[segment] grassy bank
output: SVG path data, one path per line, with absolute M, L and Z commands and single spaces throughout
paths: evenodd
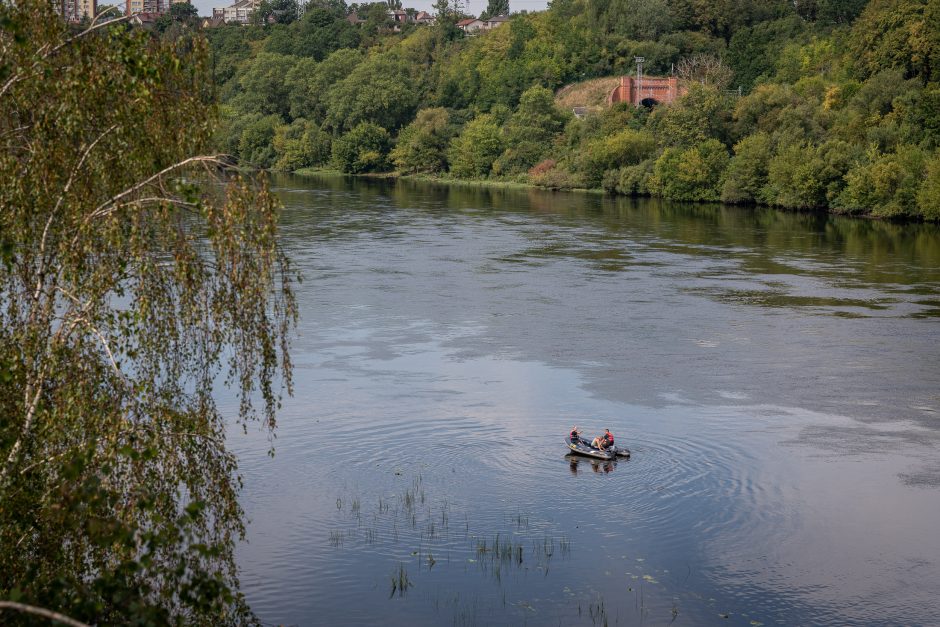
M 488 179 L 464 179 L 446 175 L 437 175 L 424 173 L 418 174 L 403 174 L 396 172 L 378 172 L 354 174 L 344 173 L 334 168 L 321 168 L 311 167 L 299 169 L 291 173 L 303 176 L 318 176 L 351 177 L 367 179 L 373 179 L 404 180 L 435 184 L 465 187 L 481 187 L 511 190 L 525 190 L 536 189 L 544 191 L 559 191 L 588 194 L 604 194 L 608 192 L 601 188 L 576 188 L 560 190 L 548 188 L 521 181 L 512 181 Z

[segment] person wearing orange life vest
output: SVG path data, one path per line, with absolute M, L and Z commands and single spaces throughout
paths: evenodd
M 614 442 L 614 437 L 609 429 L 605 429 L 605 433 L 602 435 L 595 438 L 592 442 L 591 446 L 600 450 L 604 450 L 612 446 Z
M 577 426 L 574 426 L 570 433 L 570 442 L 573 444 L 578 444 L 580 437 L 580 432 Z

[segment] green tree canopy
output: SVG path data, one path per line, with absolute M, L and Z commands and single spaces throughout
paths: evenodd
M 360 42 L 360 35 L 356 27 L 348 22 L 343 15 L 330 8 L 313 8 L 307 10 L 302 19 L 293 24 L 289 34 L 293 44 L 292 55 L 310 57 L 319 61 L 324 59 L 336 50 L 344 48 L 356 48 Z
M 481 19 L 485 19 L 489 17 L 502 16 L 510 14 L 510 7 L 509 0 L 488 0 L 487 8 L 485 10 L 481 15 Z
M 320 63 L 307 59 L 300 60 L 288 73 L 285 79 L 290 107 L 290 116 L 296 118 L 300 117 L 321 123 L 326 118 L 327 102 L 330 91 L 352 72 L 363 60 L 363 55 L 356 49 L 341 49 L 334 52 Z
M 940 7 L 937 2 L 925 0 L 870 0 L 858 20 L 853 24 L 849 47 L 857 69 L 864 78 L 886 69 L 902 69 L 907 76 L 920 76 L 926 81 L 940 79 Z
M 361 122 L 347 133 L 334 140 L 332 146 L 332 159 L 335 166 L 342 172 L 355 174 L 384 170 L 387 166 L 387 159 L 390 142 L 389 134 L 385 129 L 371 122 Z
M 332 88 L 326 98 L 327 112 L 325 123 L 329 128 L 339 130 L 349 129 L 364 121 L 372 122 L 386 129 L 396 129 L 408 123 L 418 104 L 419 98 L 418 84 L 411 65 L 406 60 L 392 54 L 377 54 L 354 68 L 351 73 Z
M 289 116 L 290 106 L 288 85 L 286 78 L 296 60 L 288 56 L 264 52 L 245 62 L 237 78 L 238 91 L 232 102 L 233 106 L 239 110 L 246 113 L 274 114 L 283 117 Z
M 157 30 L 164 32 L 174 23 L 194 26 L 198 20 L 198 10 L 189 2 L 176 2 L 171 4 L 168 11 L 158 18 L 156 25 Z
M 273 430 L 280 382 L 290 385 L 287 341 L 296 313 L 287 261 L 277 245 L 277 204 L 264 187 L 218 174 L 225 169 L 219 157 L 200 156 L 213 130 L 209 69 L 204 41 L 193 38 L 168 43 L 116 24 L 78 33 L 68 30 L 44 0 L 25 0 L 0 5 L 0 126 L 0 561 L 0 596 L 50 608 L 94 624 L 234 624 L 255 622 L 238 588 L 233 553 L 243 529 L 236 459 L 226 446 L 226 425 L 256 420 Z M 241 401 L 234 416 L 223 416 L 212 394 L 217 382 L 227 379 Z
M 429 108 L 419 112 L 415 120 L 400 132 L 397 144 L 391 153 L 391 157 L 396 167 L 403 172 L 439 172 L 446 169 L 447 163 L 446 153 L 448 145 L 456 130 L 451 123 L 448 111 L 442 108 Z
M 449 152 L 452 172 L 459 177 L 469 178 L 487 176 L 490 172 L 494 163 L 504 148 L 499 125 L 492 115 L 484 115 L 476 118 L 467 124 L 460 135 L 451 142 Z

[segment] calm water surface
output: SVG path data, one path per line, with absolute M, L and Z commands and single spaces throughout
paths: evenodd
M 768 211 L 536 192 L 284 177 L 274 180 L 285 205 L 284 244 L 302 275 L 300 336 L 294 344 L 296 394 L 283 405 L 273 459 L 261 434 L 233 437 L 246 483 L 243 502 L 252 523 L 238 555 L 244 591 L 263 622 L 306 625 L 603 625 L 940 624 L 940 232 L 936 227 L 888 224 Z M 594 435 L 608 426 L 634 453 L 631 460 L 605 464 L 566 456 L 563 438 L 573 423 Z

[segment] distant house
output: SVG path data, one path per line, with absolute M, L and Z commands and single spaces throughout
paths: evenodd
M 433 15 L 425 11 L 416 11 L 412 8 L 387 10 L 387 17 L 391 25 L 391 29 L 396 32 L 401 31 L 402 26 L 406 24 L 433 24 L 437 21 Z M 353 11 L 344 18 L 351 24 L 355 25 L 364 24 L 367 20 L 359 16 L 357 12 Z
M 505 23 L 510 21 L 510 17 L 507 15 L 500 15 L 491 17 L 483 21 L 483 30 L 490 30 L 498 27 Z
M 457 27 L 459 28 L 468 34 L 475 34 L 484 29 L 485 31 L 484 24 L 481 20 L 473 18 L 467 18 L 469 19 L 464 19 L 457 22 Z
M 223 17 L 220 15 L 216 17 L 214 13 L 213 17 L 207 17 L 202 19 L 201 23 L 202 29 L 215 28 L 219 27 L 225 24 Z
M 400 32 L 403 25 L 409 23 L 409 17 L 406 11 L 399 9 L 387 10 L 387 16 L 392 25 L 391 27 L 394 32 Z
M 484 20 L 470 18 L 458 21 L 456 26 L 468 34 L 476 34 L 482 31 L 487 31 L 496 28 L 509 21 L 511 17 L 504 15 L 491 17 Z
M 172 4 L 184 2 L 188 2 L 188 0 L 125 0 L 125 15 L 132 15 L 140 13 L 146 13 L 158 16 L 167 12 Z
M 425 11 L 420 11 L 414 16 L 413 21 L 417 24 L 434 24 L 436 20 L 433 15 Z
M 226 7 L 220 7 L 213 8 L 213 18 L 220 18 L 226 23 L 235 23 L 246 24 L 250 22 L 251 16 L 260 4 L 260 0 L 238 0 L 233 4 Z
M 141 12 L 133 14 L 133 15 L 128 22 L 132 25 L 140 27 L 146 30 L 154 30 L 157 21 L 162 14 L 149 12 Z

